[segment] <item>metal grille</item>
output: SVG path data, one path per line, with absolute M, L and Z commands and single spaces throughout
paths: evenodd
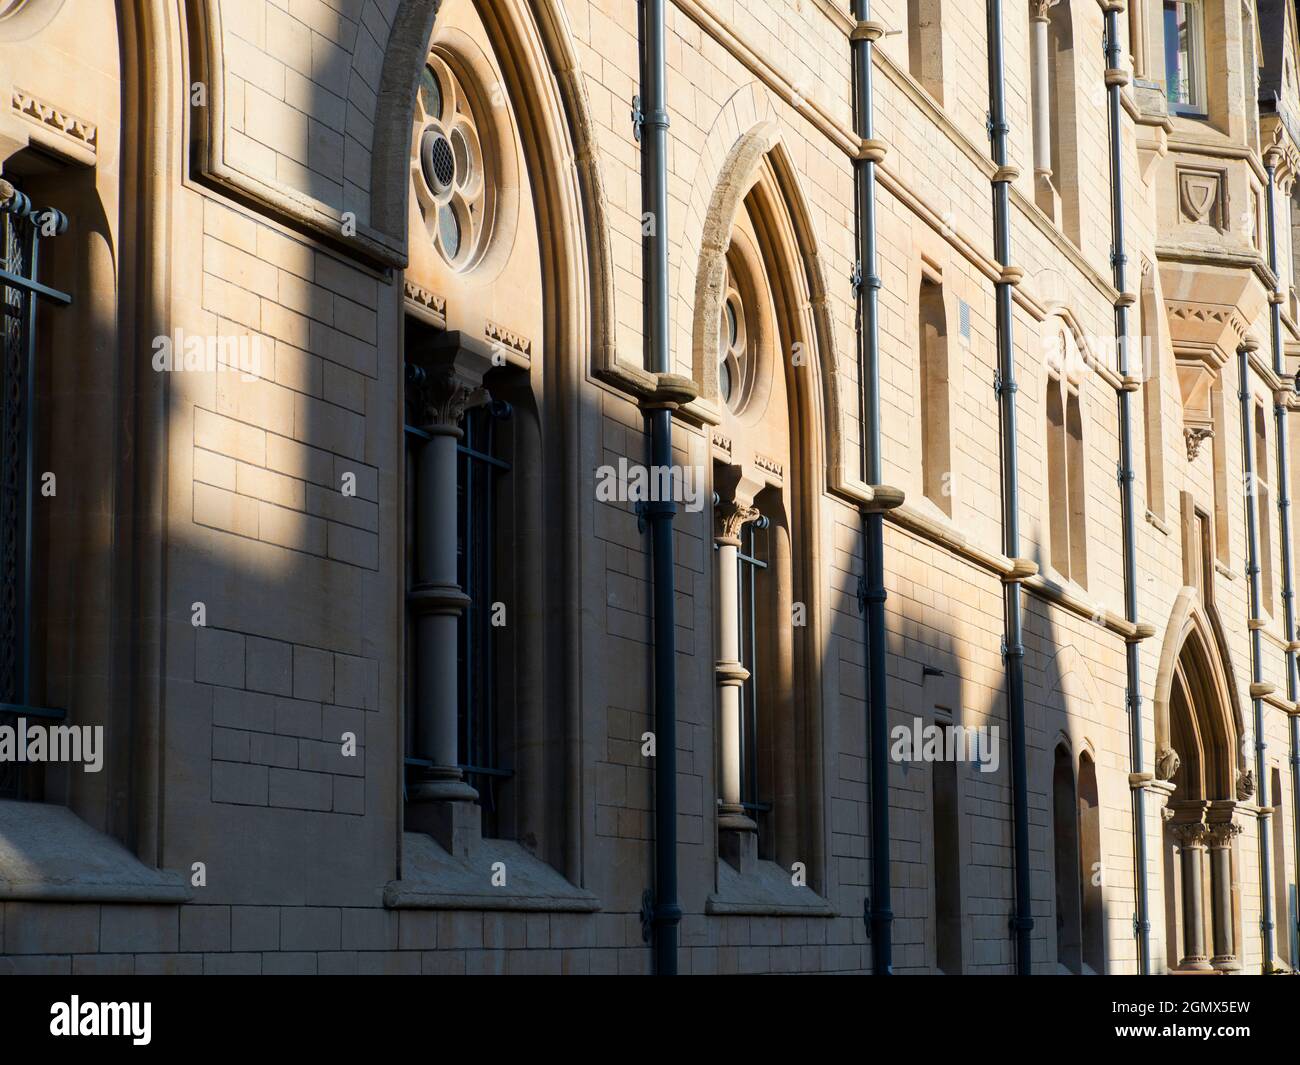
M 18 286 L 4 283 L 1 307 L 3 315 L 3 349 L 0 367 L 0 401 L 3 405 L 0 435 L 0 703 L 24 703 L 26 638 L 27 464 L 27 419 L 29 306 L 30 294 Z M 7 211 L 0 214 L 4 272 L 30 278 L 30 250 L 29 223 Z
M 67 305 L 71 297 L 38 283 L 38 257 L 42 233 L 54 235 L 66 229 L 66 217 L 53 210 L 34 211 L 25 195 L 6 184 L 0 194 L 8 194 L 0 206 L 0 725 L 19 726 L 25 719 L 56 720 L 64 716 L 62 711 L 33 707 L 32 643 L 33 601 L 33 503 L 38 416 L 36 408 L 37 299 Z M 42 799 L 42 778 L 37 766 L 0 762 L 0 799 Z
M 470 601 L 461 617 L 458 642 L 459 694 L 458 721 L 461 768 L 477 790 L 486 812 L 496 813 L 496 782 L 512 774 L 500 765 L 495 708 L 496 659 L 493 635 L 493 614 L 497 600 L 495 500 L 499 478 L 509 473 L 511 465 L 496 455 L 495 422 L 510 415 L 509 404 L 495 403 L 470 410 L 463 422 L 464 437 L 458 446 L 458 582 Z
M 445 187 L 451 185 L 455 172 L 455 166 L 453 153 L 450 145 L 445 137 L 439 136 L 433 140 L 431 147 L 431 158 L 434 175 L 439 185 Z

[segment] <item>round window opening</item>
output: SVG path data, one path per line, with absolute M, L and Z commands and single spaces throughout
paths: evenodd
M 480 260 L 490 237 L 494 197 L 489 164 L 484 155 L 476 99 L 459 75 L 438 51 L 430 52 L 418 86 L 415 121 L 418 133 L 412 166 L 415 189 L 428 236 L 446 263 L 456 270 L 467 270 Z

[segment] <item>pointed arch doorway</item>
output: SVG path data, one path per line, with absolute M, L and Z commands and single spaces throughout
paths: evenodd
M 1240 895 L 1235 840 L 1242 830 L 1236 819 L 1238 803 L 1247 782 L 1239 771 L 1237 755 L 1241 728 L 1216 638 L 1203 613 L 1191 610 L 1178 630 L 1175 653 L 1162 662 L 1157 709 L 1157 775 L 1172 791 L 1163 815 L 1167 937 L 1171 967 L 1181 971 L 1239 970 Z

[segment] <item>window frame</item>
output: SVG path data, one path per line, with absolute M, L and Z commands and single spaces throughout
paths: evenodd
M 0 721 L 34 718 L 52 722 L 66 720 L 66 710 L 34 706 L 34 588 L 36 573 L 34 522 L 37 475 L 36 454 L 42 421 L 37 386 L 40 335 L 38 324 L 40 303 L 69 306 L 73 297 L 39 282 L 41 241 L 66 231 L 67 217 L 51 208 L 38 209 L 17 186 L 5 181 L 11 192 L 0 204 L 0 420 L 9 444 L 0 436 L 0 529 L 12 526 L 4 540 L 13 546 L 13 560 L 0 559 L 0 706 Z M 40 763 L 0 767 L 0 799 L 44 801 L 44 779 Z M 18 374 L 17 398 L 7 401 L 12 392 L 4 383 L 10 372 Z M 6 481 L 11 499 L 7 506 L 2 502 Z M 10 427 L 16 422 L 21 427 L 10 434 Z
M 1165 68 L 1164 85 L 1167 109 L 1170 113 L 1190 118 L 1208 118 L 1209 111 L 1207 86 L 1208 78 L 1205 50 L 1205 12 L 1202 0 L 1162 0 L 1162 43 Z M 1175 100 L 1170 92 L 1171 74 L 1169 69 L 1170 47 L 1170 32 L 1169 17 L 1172 8 L 1179 4 L 1186 8 L 1186 24 L 1188 28 L 1187 60 L 1190 70 L 1187 101 Z M 1182 50 L 1175 45 L 1175 54 L 1182 55 Z

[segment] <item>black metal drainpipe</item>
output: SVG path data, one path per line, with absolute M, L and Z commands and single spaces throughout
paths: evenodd
M 1254 341 L 1246 341 L 1238 349 L 1240 406 L 1242 425 L 1243 465 L 1246 489 L 1246 504 L 1252 676 L 1252 696 L 1256 759 L 1256 794 L 1258 806 L 1261 913 L 1260 925 L 1264 973 L 1271 973 L 1273 965 L 1273 924 L 1271 918 L 1271 867 L 1268 798 L 1268 782 L 1264 774 L 1266 745 L 1263 734 L 1263 699 L 1256 686 L 1263 685 L 1262 604 L 1260 550 L 1253 439 L 1253 406 L 1249 385 L 1250 378 L 1249 355 L 1255 348 Z
M 1128 81 L 1128 73 L 1122 69 L 1117 7 L 1111 6 L 1105 12 L 1106 74 L 1109 115 L 1113 247 L 1112 252 L 1114 286 L 1119 294 L 1114 310 L 1118 368 L 1123 384 L 1119 393 L 1120 447 L 1120 468 L 1118 472 L 1121 493 L 1124 548 L 1125 616 L 1132 625 L 1138 626 L 1136 538 L 1132 428 L 1132 393 L 1141 386 L 1141 378 L 1131 375 L 1128 339 L 1128 309 L 1134 300 L 1126 285 L 1125 220 L 1122 159 L 1121 90 Z M 1150 934 L 1145 795 L 1147 777 L 1144 771 L 1143 720 L 1139 651 L 1141 635 L 1133 635 L 1126 642 L 1127 706 L 1129 721 L 1132 806 L 1136 895 L 1135 935 L 1137 939 L 1139 974 L 1150 975 Z
M 1285 656 L 1288 700 L 1294 703 L 1300 693 L 1300 678 L 1297 673 L 1297 639 L 1294 594 L 1294 567 L 1292 544 L 1288 405 L 1281 395 L 1276 395 L 1274 405 L 1278 459 L 1278 503 L 1280 524 L 1284 617 L 1287 647 Z M 1273 370 L 1280 380 L 1287 380 L 1283 348 L 1281 314 L 1284 289 L 1279 271 L 1275 200 L 1277 156 L 1270 152 L 1266 157 L 1268 184 L 1267 211 L 1269 264 L 1274 276 L 1274 289 L 1270 299 L 1270 338 Z M 1300 765 L 1300 723 L 1294 714 L 1289 717 L 1291 748 L 1293 812 L 1293 828 L 1296 848 L 1297 880 L 1300 884 L 1300 799 L 1300 785 L 1296 772 Z M 1290 940 L 1290 927 L 1278 930 Z M 1269 794 L 1270 804 L 1280 801 L 1280 797 Z M 1284 846 L 1279 839 L 1276 846 Z
M 884 146 L 873 137 L 872 54 L 874 42 L 883 36 L 883 26 L 870 20 L 870 0 L 854 0 L 853 13 L 857 24 L 851 34 L 855 125 L 863 146 L 855 163 L 856 219 L 859 257 L 854 278 L 858 296 L 858 366 L 861 385 L 860 412 L 862 419 L 862 477 L 873 489 L 881 483 L 878 299 L 881 282 L 877 272 L 876 225 L 876 164 L 884 155 Z M 872 863 L 871 896 L 867 903 L 868 931 L 872 945 L 873 973 L 892 976 L 892 938 L 887 681 L 883 531 L 883 513 L 877 506 L 863 509 L 865 580 L 859 596 L 864 609 L 868 680 L 868 740 L 870 768 L 871 846 Z
M 667 500 L 644 504 L 642 511 L 650 526 L 652 543 L 655 737 L 655 869 L 651 924 L 656 975 L 678 974 L 678 927 L 681 919 L 677 869 L 676 675 L 673 522 L 676 506 Z M 649 217 L 643 244 L 643 269 L 647 362 L 652 373 L 670 373 L 669 338 L 667 211 L 667 131 L 669 123 L 665 95 L 665 0 L 643 0 L 641 13 L 642 77 L 639 123 L 641 141 L 643 206 Z M 672 468 L 672 405 L 650 406 L 652 466 L 662 469 Z
M 1031 934 L 1033 927 L 1029 848 L 1027 757 L 1023 671 L 1023 609 L 1021 581 L 1031 573 L 1020 562 L 1018 471 L 1013 290 L 1023 273 L 1012 265 L 1010 187 L 1019 170 L 1008 162 L 1009 125 L 1006 116 L 1002 0 L 987 0 L 990 110 L 988 124 L 996 170 L 992 179 L 996 259 L 1003 269 L 996 286 L 998 362 L 996 388 L 1000 404 L 1003 552 L 1013 563 L 1013 571 L 1004 580 L 1004 656 L 1006 665 L 1008 709 L 1010 725 L 1014 817 L 1015 911 L 1011 923 L 1016 939 L 1016 972 L 1024 976 L 1032 971 Z
M 1300 678 L 1297 667 L 1297 641 L 1292 544 L 1288 404 L 1278 395 L 1274 403 L 1278 456 L 1278 481 L 1284 614 L 1287 648 L 1285 656 L 1288 700 L 1293 703 L 1300 697 Z M 1277 157 L 1271 152 L 1266 158 L 1268 181 L 1267 213 L 1270 267 L 1274 274 L 1275 287 L 1271 297 L 1271 352 L 1274 371 L 1281 381 L 1287 380 L 1282 338 L 1281 315 L 1284 287 L 1279 273 L 1275 205 Z M 1292 822 L 1297 883 L 1300 883 L 1300 718 L 1293 714 L 1289 718 L 1293 809 Z M 1291 927 L 1278 930 L 1291 941 Z M 1274 804 L 1281 797 L 1269 795 Z

